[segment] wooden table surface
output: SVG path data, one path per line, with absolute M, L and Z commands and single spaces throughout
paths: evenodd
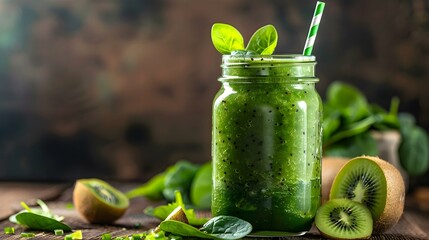
M 0 239 L 26 239 L 20 237 L 20 233 L 24 231 L 37 234 L 33 239 L 63 239 L 63 236 L 55 236 L 54 234 L 27 230 L 8 221 L 8 217 L 15 212 L 22 210 L 18 202 L 25 201 L 28 203 L 34 203 L 36 199 L 41 199 L 46 201 L 53 212 L 65 217 L 64 222 L 68 224 L 75 230 L 82 230 L 84 239 L 100 239 L 101 235 L 107 232 L 111 233 L 113 237 L 128 235 L 135 233 L 140 233 L 158 225 L 159 220 L 145 215 L 142 212 L 145 207 L 161 204 L 158 202 L 151 202 L 143 198 L 132 199 L 130 208 L 125 215 L 113 225 L 99 225 L 89 224 L 84 221 L 73 208 L 69 207 L 72 200 L 72 193 L 73 187 L 71 184 L 33 183 L 20 183 L 0 182 Z M 429 202 L 419 194 L 418 199 L 413 195 L 409 194 L 406 203 L 406 209 L 398 224 L 387 232 L 379 235 L 373 235 L 370 239 L 390 239 L 394 240 L 407 239 L 429 239 Z M 301 237 L 295 237 L 291 239 L 323 239 L 314 227 L 309 233 Z M 113 185 L 125 191 L 137 186 L 135 184 L 125 183 Z M 15 227 L 16 234 L 12 235 L 7 235 L 3 233 L 4 227 Z M 419 192 L 429 193 L 429 189 Z

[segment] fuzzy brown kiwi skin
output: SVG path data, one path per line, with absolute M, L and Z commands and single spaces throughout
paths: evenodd
M 374 223 L 374 233 L 380 233 L 384 232 L 395 225 L 399 220 L 402 215 L 404 207 L 405 201 L 405 185 L 402 177 L 400 173 L 394 166 L 387 162 L 377 157 L 367 156 L 361 156 L 360 158 L 364 158 L 369 159 L 375 162 L 379 165 L 383 172 L 385 176 L 387 184 L 387 191 L 386 202 L 385 207 L 379 218 Z
M 169 214 L 165 220 L 173 220 L 182 222 L 188 224 L 189 222 L 183 209 L 181 206 L 178 206 Z M 161 231 L 159 224 L 154 230 L 154 232 L 158 232 Z
M 322 204 L 329 200 L 329 194 L 335 177 L 340 170 L 347 162 L 348 158 L 336 157 L 332 157 L 326 156 L 328 157 L 323 157 L 322 162 Z
M 78 180 L 76 183 L 73 194 L 73 201 L 74 205 L 77 210 L 88 222 L 93 223 L 111 223 L 118 219 L 126 212 L 127 208 L 119 208 L 105 203 L 101 201 L 95 197 L 93 192 L 85 184 Z

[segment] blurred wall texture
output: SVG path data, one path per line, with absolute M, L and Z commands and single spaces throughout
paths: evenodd
M 210 161 L 211 121 L 211 105 L 213 97 L 220 85 L 217 81 L 220 71 L 220 54 L 215 51 L 210 40 L 210 27 L 215 22 L 225 22 L 237 26 L 247 41 L 256 29 L 266 24 L 274 24 L 280 35 L 276 53 L 301 53 L 316 1 L 208 0 L 204 1 L 178 0 L 118 0 L 66 0 L 62 1 L 46 0 L 31 1 L 19 0 L 0 0 L 0 179 L 69 180 L 82 177 L 100 177 L 114 179 L 146 179 L 175 161 L 185 159 L 195 162 Z M 410 112 L 415 115 L 420 125 L 429 130 L 429 2 L 424 0 L 390 0 L 328 1 L 314 52 L 318 59 L 319 92 L 323 96 L 327 86 L 336 79 L 350 83 L 364 91 L 370 101 L 388 107 L 391 97 L 398 96 L 401 100 L 400 110 Z

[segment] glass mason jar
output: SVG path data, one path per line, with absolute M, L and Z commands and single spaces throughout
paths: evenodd
M 229 215 L 238 217 L 251 223 L 255 231 L 279 231 L 296 235 L 304 234 L 311 228 L 321 197 L 321 154 L 322 138 L 321 127 L 322 103 L 314 84 L 319 81 L 315 76 L 315 57 L 298 55 L 251 56 L 235 55 L 224 55 L 222 62 L 222 75 L 219 79 L 222 85 L 214 100 L 213 109 L 212 149 L 213 173 L 212 214 L 216 216 L 221 215 Z

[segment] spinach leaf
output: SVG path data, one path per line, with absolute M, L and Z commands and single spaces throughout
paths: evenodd
M 218 216 L 211 219 L 200 229 L 194 227 L 179 221 L 171 220 L 163 221 L 160 225 L 160 229 L 166 232 L 169 232 L 178 235 L 188 237 L 193 237 L 213 239 L 226 239 L 230 240 L 235 239 L 239 239 L 244 237 L 252 231 L 252 227 L 250 223 L 235 217 L 229 216 Z
M 237 29 L 230 25 L 221 23 L 216 23 L 212 26 L 211 33 L 211 38 L 214 46 L 220 53 L 225 54 L 230 54 L 234 50 L 244 50 L 244 40 L 241 34 Z
M 201 231 L 221 239 L 238 239 L 244 237 L 249 234 L 252 230 L 252 225 L 248 222 L 233 216 L 218 216 L 211 219 L 200 229 Z
M 195 213 L 193 209 L 188 209 L 186 208 L 184 203 L 180 192 L 176 190 L 176 201 L 167 205 L 164 205 L 153 208 L 154 207 L 149 207 L 144 210 L 144 213 L 148 215 L 153 216 L 161 220 L 163 220 L 167 218 L 169 214 L 179 206 L 181 206 L 190 224 L 194 226 L 201 226 L 209 220 L 208 218 L 198 218 Z
M 414 116 L 408 113 L 400 113 L 398 117 L 400 123 L 401 129 L 401 130 L 405 130 L 407 128 L 412 127 L 417 124 Z
M 16 214 L 15 218 L 17 222 L 21 225 L 23 225 L 31 229 L 37 230 L 48 231 L 53 231 L 57 229 L 61 229 L 65 231 L 69 231 L 73 230 L 67 225 L 58 221 L 53 218 L 48 217 L 32 212 L 23 212 Z
M 271 55 L 274 51 L 277 45 L 278 37 L 277 31 L 273 25 L 266 25 L 257 30 L 252 36 L 246 48 L 247 52 L 248 51 L 254 52 L 261 55 Z
M 169 232 L 173 234 L 182 236 L 187 237 L 194 237 L 203 238 L 216 239 L 216 237 L 214 237 L 201 231 L 197 228 L 182 222 L 174 220 L 167 220 L 162 222 L 161 222 L 160 226 L 159 224 L 160 229 L 166 232 Z
M 401 166 L 411 175 L 421 175 L 427 171 L 429 167 L 429 143 L 427 133 L 421 128 L 415 125 L 415 120 L 413 116 L 408 114 L 401 114 L 399 118 L 400 120 L 401 126 L 400 130 L 401 134 L 401 143 L 398 150 Z
M 190 194 L 191 200 L 194 205 L 199 208 L 204 208 L 209 209 L 211 205 L 212 180 L 212 165 L 210 161 L 204 165 L 199 169 L 194 178 L 192 182 Z
M 9 221 L 18 224 L 26 226 L 29 228 L 39 230 L 51 230 L 50 226 L 58 228 L 55 229 L 61 229 L 67 231 L 71 231 L 71 228 L 65 224 L 61 223 L 64 218 L 55 214 L 51 213 L 47 205 L 41 200 L 36 201 L 40 208 L 30 208 L 22 201 L 21 204 L 25 210 L 20 211 L 20 212 L 9 217 Z
M 400 114 L 398 117 L 399 99 L 394 97 L 391 101 L 390 110 L 387 111 L 379 106 L 374 104 L 369 105 L 365 97 L 360 91 L 353 87 L 344 83 L 334 82 L 328 87 L 327 96 L 327 100 L 324 105 L 323 136 L 323 143 L 324 155 L 351 157 L 364 154 L 371 155 L 377 155 L 377 142 L 369 135 L 369 130 L 374 129 L 380 131 L 393 129 L 401 131 L 401 143 L 398 150 L 400 161 L 403 168 L 411 175 L 421 175 L 429 169 L 429 138 L 425 130 L 420 127 L 416 126 L 415 120 L 413 116 L 409 114 Z
M 347 157 L 351 158 L 362 155 L 369 155 L 374 156 L 378 155 L 377 143 L 374 139 L 369 132 L 365 132 L 358 135 L 340 141 L 335 144 L 328 147 L 328 148 L 324 149 L 324 153 L 326 156 L 330 156 Z
M 327 91 L 327 100 L 326 104 L 331 107 L 338 110 L 340 112 L 346 123 L 351 123 L 366 117 L 370 114 L 368 105 L 367 101 L 365 97 L 359 90 L 354 87 L 350 85 L 338 82 L 333 82 L 329 87 Z
M 323 142 L 324 142 L 328 141 L 331 136 L 340 128 L 341 124 L 341 115 L 339 112 L 328 107 L 324 107 L 324 118 L 322 123 L 323 133 Z
M 186 161 L 178 161 L 171 170 L 167 171 L 166 176 L 165 174 L 164 188 L 162 192 L 164 197 L 168 201 L 174 201 L 176 197 L 175 192 L 179 190 L 182 194 L 185 204 L 190 202 L 188 194 L 194 177 L 199 168 L 199 166 L 193 164 Z
M 376 122 L 376 118 L 372 116 L 370 116 L 366 118 L 356 122 L 354 122 L 344 126 L 343 128 L 338 131 L 331 137 L 323 143 L 323 144 L 325 148 L 339 141 L 347 138 L 352 137 L 365 132 L 369 130 L 372 125 L 372 124 Z
M 189 192 L 191 187 L 192 181 L 195 175 L 199 168 L 199 166 L 193 164 L 186 161 L 179 161 L 174 165 L 169 167 L 163 172 L 157 175 L 152 178 L 146 183 L 136 188 L 131 190 L 126 194 L 128 198 L 133 198 L 137 197 L 142 196 L 146 197 L 152 200 L 158 200 L 164 197 L 167 201 L 172 202 L 175 198 L 175 191 L 177 190 L 181 192 L 185 203 L 189 203 Z
M 131 199 L 137 197 L 143 196 L 148 198 L 152 200 L 160 200 L 162 197 L 162 192 L 164 188 L 164 185 L 166 172 L 164 172 L 157 175 L 152 178 L 146 183 L 141 186 L 134 189 L 126 193 L 126 196 Z
M 390 107 L 390 111 L 388 112 L 379 106 L 375 104 L 371 105 L 371 111 L 374 116 L 376 116 L 377 121 L 373 124 L 373 128 L 379 130 L 384 131 L 382 130 L 399 129 L 400 127 L 398 117 L 399 99 L 395 97 L 396 98 L 392 98 Z

